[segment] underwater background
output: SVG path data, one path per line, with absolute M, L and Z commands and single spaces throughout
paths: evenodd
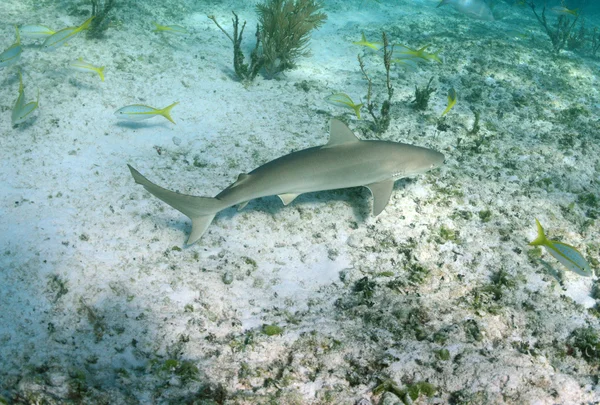
M 589 1 L 495 1 L 486 3 L 494 20 L 479 18 L 459 4 L 440 5 L 437 0 L 297 0 L 327 15 L 317 25 L 308 14 L 307 43 L 286 64 L 280 55 L 257 67 L 254 76 L 234 64 L 233 11 L 246 23 L 239 49 L 251 68 L 259 6 L 277 1 L 4 0 L 0 6 L 0 122 L 0 404 L 591 404 L 600 402 L 600 283 L 560 264 L 547 246 L 528 246 L 536 237 L 536 218 L 550 239 L 566 243 L 597 273 L 600 267 L 600 101 L 599 86 L 600 4 Z M 446 156 L 444 167 L 397 182 L 386 210 L 374 218 L 371 214 L 371 193 L 364 187 L 303 194 L 286 207 L 275 197 L 253 200 L 241 212 L 232 207 L 220 212 L 198 243 L 186 245 L 190 220 L 134 183 L 127 163 L 164 187 L 188 194 L 214 197 L 240 175 L 289 152 L 326 144 L 331 118 L 344 120 L 360 139 L 402 142 L 438 150 Z M 141 108 L 152 115 L 146 121 L 132 121 Z M 91 28 L 78 30 L 93 13 L 97 16 Z M 160 110 L 174 103 L 168 121 Z M 114 113 L 121 109 L 131 116 L 121 119 Z

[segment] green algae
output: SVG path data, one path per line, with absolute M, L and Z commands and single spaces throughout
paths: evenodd
M 283 333 L 283 328 L 277 325 L 266 325 L 266 324 L 262 326 L 262 331 L 265 335 L 270 336 L 272 336 L 279 335 Z

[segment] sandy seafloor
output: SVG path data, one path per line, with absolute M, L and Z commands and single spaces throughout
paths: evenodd
M 437 389 L 432 396 L 420 395 L 414 403 L 492 404 L 590 404 L 600 402 L 597 281 L 564 271 L 549 254 L 526 246 L 536 235 L 534 218 L 539 218 L 550 236 L 578 247 L 597 272 L 600 258 L 600 161 L 598 59 L 582 53 L 550 54 L 548 40 L 528 9 L 500 5 L 501 19 L 493 23 L 474 21 L 427 1 L 326 1 L 327 23 L 312 36 L 311 56 L 299 60 L 297 68 L 271 81 L 261 77 L 245 88 L 232 74 L 232 44 L 205 15 L 212 14 L 229 30 L 232 9 L 248 22 L 245 49 L 253 47 L 254 2 L 123 2 L 115 14 L 118 21 L 103 40 L 77 39 L 49 54 L 25 38 L 21 67 L 28 101 L 40 92 L 40 108 L 34 119 L 12 129 L 9 116 L 18 92 L 17 67 L 0 69 L 0 403 L 201 404 L 394 404 L 402 391 L 426 381 Z M 447 155 L 444 168 L 397 184 L 387 209 L 376 218 L 370 216 L 371 196 L 366 187 L 304 195 L 285 208 L 276 196 L 251 202 L 241 213 L 232 208 L 220 213 L 198 244 L 185 247 L 190 221 L 133 183 L 126 164 L 130 163 L 156 183 L 188 194 L 214 196 L 242 174 L 276 157 L 327 142 L 328 119 L 341 116 L 362 139 L 385 139 L 434 148 Z M 445 64 L 424 64 L 416 73 L 395 69 L 391 128 L 380 137 L 369 130 L 368 118 L 359 122 L 349 112 L 326 103 L 323 97 L 339 91 L 364 100 L 367 88 L 355 57 L 362 52 L 379 96 L 384 95 L 381 58 L 354 45 L 362 32 L 375 41 L 383 29 L 394 42 L 439 50 Z M 56 29 L 81 23 L 89 13 L 88 3 L 8 0 L 0 3 L 1 49 L 13 43 L 15 24 L 43 23 Z M 137 123 L 119 123 L 113 113 L 119 107 L 137 102 L 162 107 L 176 101 L 174 125 L 160 117 Z M 436 89 L 425 112 L 411 108 L 415 85 L 423 87 L 431 76 Z M 66 68 L 77 56 L 106 68 L 106 81 Z M 164 38 L 151 32 L 152 21 L 189 27 L 189 36 Z M 450 86 L 460 95 L 458 104 L 439 125 Z M 473 108 L 481 113 L 480 130 L 473 134 Z M 373 390 L 382 383 L 397 394 Z

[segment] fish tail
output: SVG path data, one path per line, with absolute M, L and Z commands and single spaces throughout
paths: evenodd
M 105 79 L 104 72 L 104 68 L 105 68 L 103 65 L 101 68 L 100 66 L 97 70 L 98 75 L 100 76 L 102 82 L 103 80 L 103 83 Z
M 359 120 L 361 119 L 360 111 L 364 103 L 360 103 L 360 104 L 355 105 L 352 107 L 356 115 Z
M 20 36 L 20 32 L 18 27 L 19 26 L 15 25 L 16 37 L 16 43 L 19 44 L 20 44 L 21 40 Z
M 167 119 L 174 124 L 176 124 L 170 115 L 170 113 L 171 109 L 176 106 L 180 102 L 174 102 L 174 103 L 162 109 L 159 113 Z
M 439 4 L 435 7 L 438 8 L 445 5 L 449 3 L 450 0 L 441 0 Z
M 156 28 L 152 31 L 155 32 L 161 32 L 162 30 L 162 26 L 159 24 L 155 22 L 153 22 L 153 23 L 155 27 Z
M 542 226 L 538 220 L 536 218 L 536 222 L 538 234 L 536 239 L 529 243 L 529 245 L 536 246 L 540 246 L 545 245 L 548 241 L 545 234 Z
M 85 21 L 82 25 L 77 28 L 77 32 L 82 31 L 88 29 L 91 24 L 92 20 L 96 17 L 95 16 L 91 16 L 88 20 Z
M 19 93 L 22 93 L 24 89 L 23 85 L 22 74 L 21 70 L 19 68 Z
M 141 185 L 148 191 L 156 197 L 165 202 L 191 219 L 192 223 L 192 230 L 188 239 L 187 244 L 192 244 L 201 238 L 217 213 L 226 207 L 224 203 L 216 198 L 191 196 L 171 191 L 163 188 L 151 182 L 130 165 L 128 165 L 131 173 L 136 183 Z

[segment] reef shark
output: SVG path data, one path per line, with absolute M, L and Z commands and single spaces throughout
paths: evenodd
M 236 181 L 213 198 L 186 195 L 168 190 L 151 182 L 130 165 L 128 166 L 136 183 L 141 185 L 152 194 L 189 217 L 192 222 L 192 229 L 187 243 L 192 244 L 200 239 L 218 212 L 229 207 L 240 204 L 239 209 L 243 209 L 250 200 L 273 195 L 278 195 L 284 205 L 288 205 L 299 195 L 304 193 L 361 186 L 368 187 L 374 198 L 372 212 L 376 216 L 382 212 L 388 203 L 396 180 L 405 177 L 423 173 L 443 165 L 445 155 L 430 149 L 391 141 L 361 140 L 343 123 L 334 118 L 330 122 L 330 138 L 327 144 L 294 152 L 271 161 L 246 174 L 240 174 Z

